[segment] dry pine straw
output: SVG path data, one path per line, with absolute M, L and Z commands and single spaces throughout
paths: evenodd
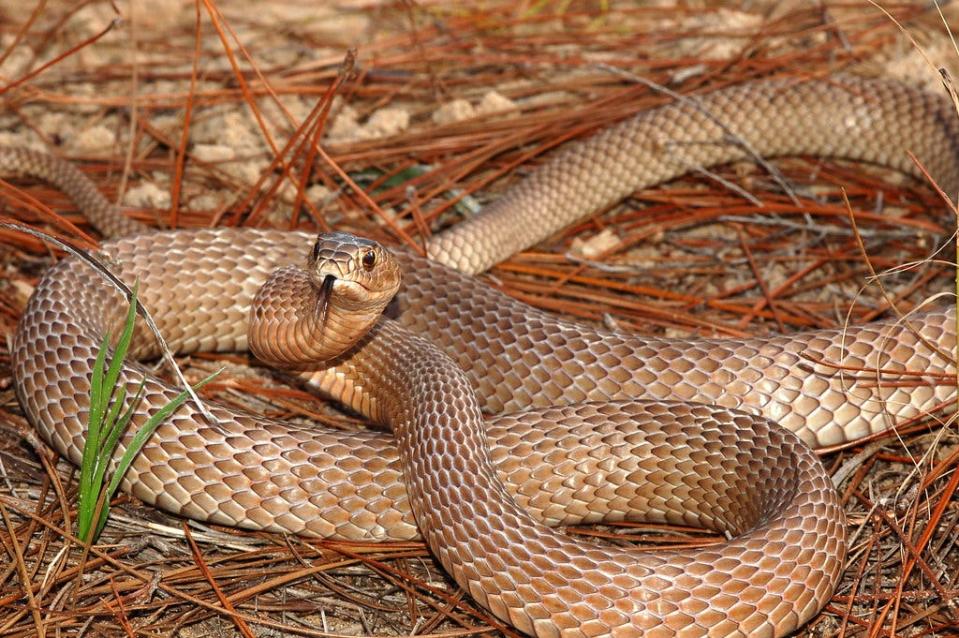
M 104 31 L 110 6 L 49 3 L 33 14 L 7 9 L 3 60 L 28 59 L 3 91 L 5 126 L 67 149 L 89 172 L 109 195 L 158 179 L 176 214 L 145 204 L 130 214 L 167 225 L 256 224 L 347 229 L 416 247 L 427 229 L 457 222 L 462 197 L 493 198 L 553 147 L 666 98 L 599 65 L 615 66 L 688 93 L 768 75 L 826 75 L 844 68 L 889 69 L 915 55 L 889 20 L 865 3 L 810 8 L 802 3 L 771 9 L 757 2 L 736 9 L 685 3 L 678 7 L 622 9 L 587 3 L 549 5 L 491 2 L 481 9 L 406 3 L 338 10 L 349 29 L 283 15 L 298 6 L 264 1 L 256 13 L 223 4 L 179 5 L 182 17 L 151 24 L 149 14 Z M 320 542 L 189 524 L 122 496 L 99 545 L 84 553 L 70 535 L 76 476 L 38 443 L 17 405 L 10 376 L 8 343 L 30 288 L 54 257 L 34 240 L 4 232 L 0 237 L 5 282 L 0 291 L 0 504 L 0 541 L 7 559 L 0 564 L 0 636 L 67 635 L 175 635 L 472 634 L 516 632 L 492 619 L 448 580 L 420 543 L 373 545 Z M 834 325 L 855 322 L 872 319 L 894 300 L 902 311 L 949 286 L 949 269 L 929 264 L 883 279 L 886 294 L 861 284 L 871 273 L 922 259 L 949 228 L 933 190 L 891 174 L 846 164 L 797 158 L 775 163 L 795 190 L 796 201 L 753 165 L 725 167 L 642 193 L 493 270 L 486 280 L 519 298 L 556 312 L 651 333 L 743 335 Z M 802 635 L 947 635 L 955 631 L 959 566 L 956 491 L 959 445 L 945 417 L 904 425 L 898 435 L 824 456 L 827 468 L 850 473 L 841 487 L 854 540 L 840 591 Z M 315 397 L 247 364 L 246 355 L 196 356 L 182 363 L 194 379 L 225 363 L 228 371 L 204 392 L 206 397 L 273 416 L 311 419 L 342 428 L 356 423 Z M 75 240 L 88 230 L 63 197 L 40 184 L 22 191 L 3 186 L 9 216 Z M 199 150 L 182 131 L 253 110 L 263 116 L 273 147 L 254 119 L 243 117 L 258 144 L 228 162 L 200 161 Z M 634 525 L 573 532 L 637 542 L 651 548 L 716 541 L 695 530 Z M 430 115 L 458 97 L 477 105 L 492 87 L 514 104 L 514 111 L 437 124 Z M 939 18 L 918 4 L 886 5 L 929 49 L 938 46 Z M 350 112 L 360 129 L 390 108 L 404 109 L 412 124 L 390 135 L 349 131 Z M 88 132 L 101 124 L 117 141 L 105 154 L 78 150 L 66 117 Z M 267 95 L 271 91 L 301 101 L 294 146 L 283 150 L 293 131 Z M 330 195 L 303 201 L 294 187 L 273 188 L 285 170 L 296 184 L 309 173 Z M 297 142 L 325 134 L 327 156 Z M 860 233 L 852 232 L 840 189 L 848 193 Z M 258 183 L 255 169 L 282 154 L 284 159 Z M 133 38 L 150 63 L 130 65 Z M 343 63 L 346 44 L 360 44 L 353 66 Z M 163 128 L 157 118 L 172 113 L 176 128 Z M 352 40 L 342 34 L 355 28 L 365 36 Z M 139 96 L 132 119 L 131 85 Z M 203 31 L 197 45 L 194 19 Z

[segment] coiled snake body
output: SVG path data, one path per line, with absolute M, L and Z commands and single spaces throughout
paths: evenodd
M 401 432 L 402 454 L 379 432 L 341 433 L 258 418 L 212 405 L 217 424 L 208 424 L 188 404 L 161 427 L 125 477 L 124 487 L 148 502 L 186 516 L 251 528 L 366 540 L 413 538 L 419 523 L 435 555 L 477 600 L 524 631 L 543 636 L 783 635 L 809 619 L 827 600 L 843 567 L 844 521 L 831 485 L 809 448 L 854 440 L 935 408 L 955 394 L 949 386 L 886 383 L 839 375 L 836 367 L 889 371 L 920 370 L 954 373 L 955 315 L 941 310 L 913 317 L 908 327 L 891 321 L 847 329 L 752 340 L 661 340 L 574 324 L 526 306 L 436 262 L 396 252 L 405 283 L 387 313 L 398 323 L 381 323 L 355 349 L 308 377 L 350 407 L 378 419 L 406 418 L 428 425 L 423 433 Z M 945 100 L 891 82 L 846 79 L 832 84 L 782 81 L 750 84 L 705 96 L 698 105 L 675 104 L 637 117 L 557 156 L 477 219 L 431 241 L 430 256 L 473 272 L 644 185 L 681 174 L 691 167 L 741 158 L 744 147 L 728 143 L 732 131 L 763 155 L 804 153 L 853 157 L 916 172 L 906 152 L 912 151 L 948 190 L 958 183 L 955 117 Z M 314 241 L 306 234 L 252 229 L 214 229 L 133 236 L 103 245 L 124 280 L 141 280 L 142 300 L 177 351 L 246 349 L 251 305 L 257 290 L 277 267 L 303 263 Z M 14 372 L 21 403 L 46 440 L 75 463 L 80 459 L 90 371 L 103 331 L 117 326 L 124 300 L 73 259 L 65 259 L 47 273 L 29 303 L 14 340 Z M 702 550 L 641 553 L 575 544 L 543 526 L 625 518 L 698 524 L 735 535 L 728 543 Z M 45 156 L 9 149 L 0 153 L 0 167 L 42 177 L 71 192 L 105 232 L 135 233 L 75 170 Z M 147 377 L 143 414 L 168 401 L 176 391 L 132 363 L 122 378 L 131 385 Z M 421 350 L 443 350 L 439 364 L 414 364 Z M 135 345 L 139 357 L 156 355 L 154 345 L 143 335 Z M 487 425 L 488 455 L 478 426 L 481 411 L 495 416 Z M 766 416 L 799 436 L 769 426 Z M 404 487 L 403 458 L 413 502 Z M 406 365 L 382 366 L 399 357 Z

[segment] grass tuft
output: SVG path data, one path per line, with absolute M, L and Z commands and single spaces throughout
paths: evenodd
M 138 287 L 138 283 L 133 287 L 123 329 L 108 366 L 106 362 L 111 336 L 106 334 L 101 343 L 92 373 L 88 427 L 81 463 L 77 528 L 78 537 L 88 543 L 96 542 L 102 530 L 109 514 L 109 503 L 134 458 L 159 425 L 186 401 L 190 394 L 186 389 L 157 411 L 136 431 L 118 462 L 105 489 L 104 484 L 109 466 L 122 436 L 129 426 L 143 398 L 145 380 L 141 381 L 132 400 L 127 406 L 127 386 L 119 381 L 120 373 L 132 340 L 135 325 Z M 215 372 L 192 387 L 197 390 L 214 378 L 219 372 Z

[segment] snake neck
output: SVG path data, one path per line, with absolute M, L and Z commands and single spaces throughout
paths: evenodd
M 332 287 L 317 287 L 307 272 L 296 266 L 287 266 L 277 270 L 266 280 L 253 299 L 250 310 L 249 345 L 251 351 L 258 359 L 272 366 L 288 369 L 316 369 L 319 363 L 334 360 L 360 342 L 379 317 L 380 308 L 369 310 L 346 299 L 333 298 Z

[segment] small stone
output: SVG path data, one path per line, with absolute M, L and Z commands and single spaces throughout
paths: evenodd
M 471 104 L 465 99 L 458 99 L 445 103 L 433 112 L 432 117 L 433 122 L 440 125 L 453 123 L 472 118 L 475 114 L 475 110 Z
M 476 109 L 477 114 L 483 114 L 494 113 L 516 109 L 516 103 L 495 90 L 491 90 L 484 95 Z
M 162 189 L 153 182 L 145 181 L 128 190 L 124 195 L 123 202 L 127 205 L 141 208 L 164 209 L 169 209 L 171 202 L 170 194 L 168 190 Z
M 571 246 L 571 252 L 575 255 L 588 259 L 593 259 L 610 250 L 614 249 L 619 243 L 620 239 L 610 228 L 606 228 L 599 233 L 590 238 L 583 240 L 579 238 L 574 239 Z
M 211 163 L 229 161 L 235 158 L 235 152 L 233 148 L 225 145 L 209 144 L 196 144 L 193 148 L 193 154 L 198 160 Z
M 410 115 L 407 110 L 397 107 L 386 107 L 375 112 L 369 119 L 365 127 L 372 138 L 387 137 L 396 134 L 405 130 L 409 127 L 410 119 Z

